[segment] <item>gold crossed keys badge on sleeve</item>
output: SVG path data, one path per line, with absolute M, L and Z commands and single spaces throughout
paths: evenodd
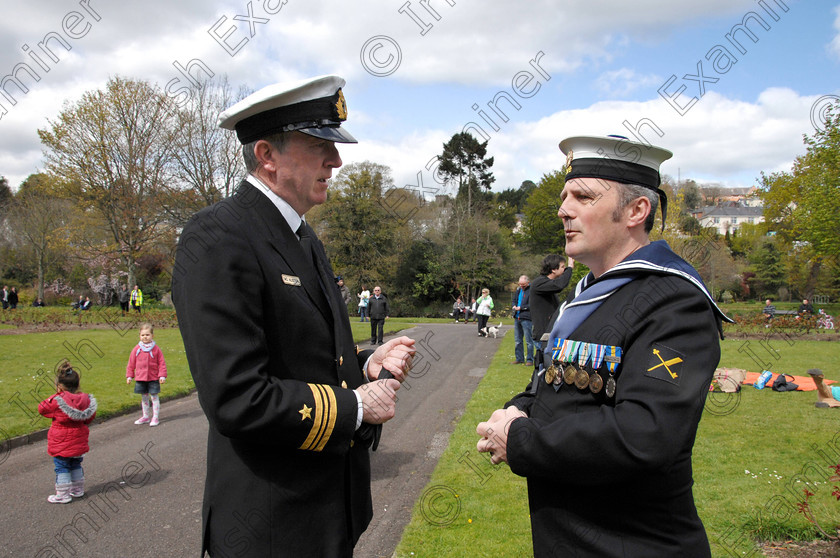
M 648 376 L 667 381 L 675 384 L 679 384 L 679 377 L 681 370 L 681 365 L 685 362 L 681 354 L 667 347 L 654 345 L 646 374 Z

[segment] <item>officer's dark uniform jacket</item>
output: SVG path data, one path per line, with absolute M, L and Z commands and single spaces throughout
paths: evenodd
M 612 397 L 560 381 L 559 387 L 545 382 L 545 371 L 535 374 L 527 390 L 509 402 L 526 412 L 531 419 L 514 419 L 509 430 L 507 454 L 511 471 L 527 478 L 535 557 L 675 557 L 710 556 L 709 543 L 693 502 L 691 452 L 710 382 L 720 357 L 719 339 L 721 314 L 702 287 L 680 275 L 667 273 L 660 266 L 602 274 L 589 288 L 607 278 L 624 276 L 633 278 L 606 298 L 568 337 L 573 340 L 622 347 L 621 361 L 615 372 L 615 393 Z M 659 241 L 634 253 L 632 259 L 653 258 L 691 268 Z M 605 379 L 610 377 L 605 364 L 597 371 Z M 551 363 L 552 351 L 545 352 L 546 363 Z
M 309 229 L 322 268 L 319 272 L 282 215 L 267 197 L 245 181 L 234 196 L 196 214 L 181 234 L 173 278 L 173 294 L 188 359 L 202 407 L 209 420 L 206 482 L 203 513 L 203 546 L 214 557 L 351 557 L 353 547 L 372 517 L 368 447 L 354 440 L 358 405 L 353 389 L 364 383 L 362 366 L 371 351 L 357 354 L 345 308 L 322 246 Z

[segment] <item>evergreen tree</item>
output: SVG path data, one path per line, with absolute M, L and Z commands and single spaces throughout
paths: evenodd
M 444 144 L 438 172 L 448 182 L 454 182 L 457 186 L 456 199 L 466 199 L 466 206 L 468 214 L 472 213 L 475 201 L 481 199 L 488 201 L 486 197 L 482 197 L 480 193 L 488 191 L 495 179 L 489 169 L 493 166 L 494 157 L 486 158 L 488 141 L 481 143 L 470 134 L 466 132 L 461 132 L 453 135 L 449 142 Z
M 565 183 L 565 171 L 560 170 L 545 174 L 527 199 L 523 209 L 525 216 L 522 235 L 527 246 L 535 253 L 563 253 L 565 248 L 565 239 L 562 220 L 557 216 L 561 203 L 561 193 Z

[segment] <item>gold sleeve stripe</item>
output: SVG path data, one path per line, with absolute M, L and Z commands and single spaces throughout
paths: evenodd
M 322 451 L 317 448 L 321 444 L 321 440 L 324 436 L 324 431 L 327 426 L 327 418 L 330 408 L 330 404 L 323 385 L 315 384 L 321 404 L 321 413 L 318 418 L 319 420 L 318 431 L 308 449 L 315 451 Z
M 300 449 L 316 451 L 322 451 L 329 439 L 334 429 L 337 413 L 337 406 L 333 390 L 327 386 L 316 384 L 308 384 L 313 394 L 314 401 L 313 424 L 311 429 L 305 441 L 301 444 Z
M 323 390 L 328 402 L 328 409 L 325 428 L 319 444 L 315 449 L 315 451 L 322 451 L 329 440 L 333 432 L 335 426 L 337 414 L 337 403 L 335 398 L 335 394 L 332 388 L 328 386 L 319 386 Z
M 307 450 L 312 449 L 312 444 L 320 430 L 323 414 L 323 404 L 321 398 L 320 391 L 317 385 L 313 384 L 308 384 L 313 394 L 314 401 L 313 405 L 314 409 L 314 414 L 312 418 L 313 424 L 307 438 L 301 445 L 299 449 Z

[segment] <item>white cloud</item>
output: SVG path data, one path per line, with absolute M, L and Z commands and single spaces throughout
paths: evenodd
M 663 83 L 663 79 L 659 76 L 650 74 L 648 75 L 641 75 L 629 68 L 621 68 L 621 69 L 604 72 L 595 80 L 594 85 L 595 89 L 600 92 L 602 96 L 610 98 L 620 98 L 625 97 L 642 88 L 650 89 L 658 87 Z
M 789 171 L 794 158 L 805 151 L 801 138 L 803 133 L 812 133 L 809 115 L 810 107 L 816 97 L 800 96 L 790 89 L 766 89 L 755 102 L 736 101 L 710 92 L 684 116 L 680 116 L 661 98 L 642 102 L 608 101 L 596 103 L 587 108 L 561 111 L 532 122 L 520 122 L 491 137 L 488 147 L 488 155 L 497 157 L 493 169 L 496 180 L 494 190 L 517 187 L 526 179 L 537 181 L 542 175 L 560 169 L 565 159 L 558 147 L 559 141 L 568 136 L 619 134 L 633 139 L 633 134 L 622 125 L 625 120 L 634 126 L 643 119 L 648 119 L 664 133 L 660 138 L 649 125 L 640 129 L 645 140 L 673 151 L 675 156 L 665 163 L 661 169 L 664 174 L 703 181 L 725 182 L 732 185 L 750 186 L 761 172 Z M 420 169 L 425 162 L 419 159 L 408 161 L 409 169 Z M 402 181 L 410 179 L 408 174 L 400 172 L 401 167 L 393 167 Z M 441 152 L 439 144 L 433 154 Z M 436 137 L 448 140 L 445 134 Z M 400 165 L 407 163 L 405 155 Z
M 429 91 L 428 106 L 440 103 L 435 86 L 446 87 L 452 107 L 463 107 L 454 119 L 462 124 L 475 116 L 468 107 L 477 99 L 487 99 L 486 90 L 509 89 L 512 75 L 526 68 L 537 52 L 544 52 L 543 67 L 552 77 L 545 98 L 556 105 L 544 105 L 542 99 L 523 104 L 522 118 L 530 107 L 547 106 L 554 114 L 528 122 L 514 118 L 491 136 L 490 151 L 496 158 L 496 188 L 512 187 L 558 167 L 561 156 L 555 145 L 569 132 L 620 133 L 622 120 L 645 117 L 674 119 L 673 110 L 660 98 L 644 103 L 605 102 L 574 110 L 562 106 L 563 75 L 589 64 L 605 67 L 600 84 L 624 95 L 643 86 L 653 88 L 654 76 L 638 74 L 632 67 L 610 69 L 609 62 L 640 41 L 649 44 L 666 41 L 677 27 L 731 16 L 738 18 L 756 6 L 754 0 L 693 0 L 624 2 L 617 0 L 537 0 L 521 3 L 502 1 L 436 0 L 424 4 L 411 0 L 408 7 L 429 27 L 425 35 L 409 13 L 397 11 L 407 2 L 387 3 L 371 0 L 353 2 L 288 0 L 276 15 L 263 11 L 264 1 L 232 0 L 124 3 L 88 0 L 100 18 L 81 39 L 67 39 L 71 52 L 56 51 L 61 59 L 35 81 L 24 79 L 30 90 L 0 118 L 0 171 L 14 186 L 42 165 L 36 130 L 58 115 L 64 101 L 75 102 L 82 92 L 103 87 L 111 75 L 151 80 L 162 86 L 179 75 L 172 63 L 199 60 L 217 74 L 227 74 L 232 84 L 257 88 L 270 83 L 325 73 L 339 73 L 353 84 L 355 96 L 375 95 L 374 90 L 419 87 Z M 674 148 L 682 171 L 722 176 L 723 172 L 790 161 L 805 127 L 791 124 L 791 114 L 801 114 L 807 125 L 808 111 L 799 108 L 806 99 L 791 92 L 793 104 L 775 103 L 769 98 L 741 104 L 708 94 L 687 116 L 666 127 L 665 145 Z M 369 142 L 341 149 L 346 161 L 370 159 L 393 167 L 396 184 L 416 184 L 416 176 L 452 134 L 443 124 L 391 119 L 381 114 L 362 114 L 351 100 L 352 120 L 362 125 Z M 13 2 L 0 21 L 0 79 L 21 62 L 36 64 L 20 48 L 25 44 L 33 47 L 50 32 L 62 32 L 62 20 L 69 11 L 85 12 L 80 2 L 46 0 L 37 2 Z M 388 36 L 399 46 L 403 62 L 387 80 L 372 77 L 362 66 L 362 45 L 373 36 Z M 756 141 L 764 149 L 748 150 L 739 162 L 719 153 L 697 165 L 691 157 L 709 151 L 700 135 L 710 144 L 738 151 L 738 141 Z M 233 57 L 207 31 L 224 16 L 220 34 L 231 28 L 230 46 L 248 39 Z M 743 111 L 754 112 L 763 134 L 778 135 L 774 142 L 748 137 Z M 234 22 L 233 16 L 246 16 L 248 4 L 266 23 L 255 23 L 252 38 L 248 22 Z M 779 135 L 793 128 L 792 140 Z M 453 88 L 466 91 L 456 98 Z M 438 20 L 423 5 L 434 8 Z

